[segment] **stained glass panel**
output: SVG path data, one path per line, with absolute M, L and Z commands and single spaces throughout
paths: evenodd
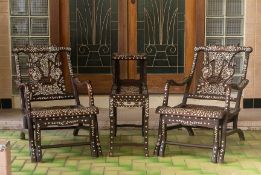
M 184 0 L 139 0 L 138 3 L 138 52 L 145 52 L 148 56 L 148 73 L 184 73 L 184 24 L 185 4 Z
M 74 71 L 78 73 L 110 73 L 111 61 L 111 53 L 116 52 L 118 48 L 117 46 L 118 41 L 117 37 L 118 33 L 118 13 L 117 0 L 70 0 L 70 10 L 71 36 L 72 58 L 72 62 Z

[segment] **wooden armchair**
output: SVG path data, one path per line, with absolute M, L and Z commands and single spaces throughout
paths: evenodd
M 97 115 L 99 111 L 94 102 L 91 83 L 87 81 L 81 82 L 76 78 L 74 77 L 70 60 L 70 53 L 71 49 L 66 47 L 57 47 L 53 46 L 47 47 L 37 47 L 30 46 L 23 48 L 17 48 L 13 49 L 13 55 L 15 59 L 17 75 L 17 81 L 21 96 L 21 101 L 26 123 L 27 123 L 29 139 L 29 144 L 32 162 L 40 162 L 42 159 L 42 149 L 69 146 L 90 145 L 92 156 L 96 157 L 102 154 L 99 138 L 98 129 Z M 80 143 L 65 143 L 53 145 L 42 145 L 41 140 L 41 130 L 64 129 L 75 129 L 74 134 L 76 135 L 80 127 L 87 128 L 89 129 L 89 143 L 88 141 Z M 83 86 L 87 89 L 89 97 L 89 106 L 85 107 L 80 104 L 80 102 L 77 90 L 77 86 Z M 71 84 L 73 93 L 68 92 L 65 85 L 65 75 L 68 74 L 68 84 Z M 75 104 L 69 105 L 58 105 L 65 100 L 73 100 Z M 43 102 L 46 101 L 48 105 L 44 107 L 38 104 L 38 107 L 34 106 L 36 102 Z M 23 76 L 21 70 L 26 66 L 26 70 L 23 74 L 26 74 L 27 80 L 25 82 Z
M 238 133 L 240 140 L 244 140 L 244 135 L 242 131 L 237 128 L 238 115 L 240 110 L 240 103 L 243 89 L 245 88 L 248 83 L 246 77 L 249 55 L 253 49 L 249 47 L 225 46 L 208 46 L 206 47 L 196 47 L 194 51 L 194 59 L 191 71 L 188 78 L 187 78 L 182 82 L 177 82 L 173 80 L 168 80 L 165 86 L 163 104 L 163 105 L 156 108 L 156 113 L 160 114 L 159 125 L 159 131 L 158 138 L 154 152 L 157 156 L 164 156 L 166 144 L 172 144 L 186 146 L 192 146 L 212 149 L 212 162 L 217 163 L 217 162 L 222 163 L 224 159 L 226 144 L 226 136 L 234 133 Z M 167 131 L 176 127 L 197 128 L 208 128 L 213 129 L 213 145 L 190 144 L 184 143 L 179 143 L 167 140 Z M 169 88 L 172 86 L 184 86 L 185 90 L 183 100 L 179 105 L 172 107 L 168 106 L 169 92 Z M 235 83 L 235 79 L 236 59 L 243 59 L 243 69 L 240 73 L 240 77 L 237 83 Z M 200 100 L 200 103 L 192 103 L 190 99 L 196 99 Z M 226 124 L 232 122 L 232 128 L 228 128 Z M 192 82 L 195 82 L 195 89 L 192 88 Z M 199 75 L 199 78 L 193 79 L 197 76 L 195 74 Z M 221 105 L 216 105 L 218 100 Z M 231 95 L 231 90 L 234 93 Z

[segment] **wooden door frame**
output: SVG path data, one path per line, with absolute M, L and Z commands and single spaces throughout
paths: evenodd
M 189 74 L 191 66 L 193 59 L 194 51 L 194 47 L 200 45 L 204 45 L 205 37 L 205 0 L 185 0 L 185 42 L 184 46 L 185 50 L 185 70 L 184 74 L 148 74 L 148 84 L 150 93 L 162 93 L 164 86 L 165 82 L 169 79 L 182 80 Z M 59 0 L 55 1 L 50 1 L 50 31 L 51 43 L 56 45 L 69 46 L 70 42 L 70 25 L 69 4 L 69 0 Z M 119 52 L 127 52 L 125 51 L 133 52 L 137 52 L 137 46 L 133 43 L 137 43 L 137 36 L 135 31 L 129 31 L 126 27 L 131 25 L 132 27 L 136 28 L 136 18 L 131 18 L 125 15 L 122 15 L 125 12 L 130 11 L 136 15 L 136 2 L 133 6 L 132 0 L 122 1 L 124 0 L 119 0 L 119 12 L 121 15 L 119 15 L 119 32 L 118 36 L 119 46 Z M 94 93 L 104 94 L 108 94 L 110 92 L 112 81 L 112 76 L 108 74 L 88 74 L 84 75 L 79 75 L 80 80 L 91 80 L 94 87 Z M 121 65 L 129 69 L 129 73 L 128 77 L 131 78 L 137 76 L 132 72 L 136 72 L 136 68 L 134 63 L 129 63 L 129 65 Z M 175 87 L 172 91 L 178 92 L 182 92 L 183 88 Z M 127 43 L 127 40 L 132 41 Z M 155 82 L 158 84 L 155 87 Z M 128 3 L 126 6 L 126 2 Z

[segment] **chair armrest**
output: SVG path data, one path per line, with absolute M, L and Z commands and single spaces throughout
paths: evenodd
M 90 80 L 81 81 L 77 78 L 75 77 L 74 76 L 73 81 L 77 86 L 81 86 L 87 89 L 88 94 L 89 98 L 89 106 L 94 106 L 94 100 L 92 87 L 91 82 Z
M 239 84 L 238 82 L 238 84 L 232 83 L 230 85 L 232 89 L 237 90 L 242 90 L 246 87 L 249 82 L 249 80 L 247 79 L 242 80 Z
M 167 106 L 168 104 L 169 90 L 170 86 L 182 86 L 186 85 L 192 80 L 192 76 L 191 76 L 187 78 L 185 78 L 182 82 L 178 82 L 174 80 L 167 80 L 165 86 L 164 91 L 163 106 Z

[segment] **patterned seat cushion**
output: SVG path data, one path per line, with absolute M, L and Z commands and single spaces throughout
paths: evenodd
M 223 118 L 224 114 L 224 109 L 223 107 L 211 106 L 195 105 L 191 105 L 191 104 L 189 105 L 172 107 L 166 106 L 160 106 L 156 109 L 156 113 L 161 114 L 167 114 L 181 116 L 202 117 L 207 118 L 212 118 L 219 119 Z
M 31 112 L 31 117 L 36 118 L 40 118 L 57 117 L 75 116 L 81 116 L 94 114 L 98 114 L 99 112 L 98 108 L 93 106 L 92 107 L 74 106 L 54 106 L 56 107 L 44 108 L 34 108 Z

